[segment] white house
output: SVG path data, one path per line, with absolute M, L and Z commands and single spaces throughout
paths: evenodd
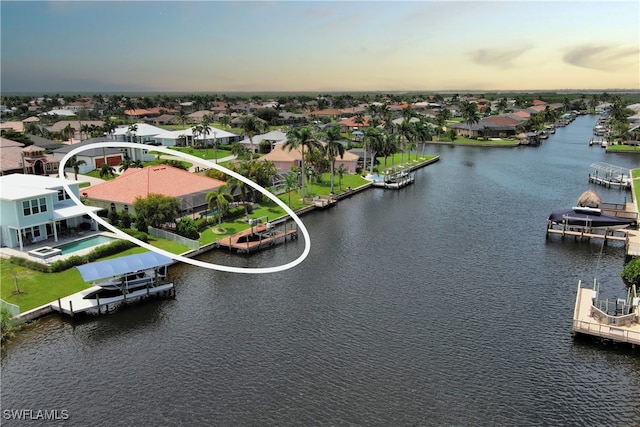
M 206 145 L 212 144 L 215 139 L 220 145 L 225 145 L 236 139 L 236 134 L 210 126 L 210 130 L 207 135 L 197 134 L 194 135 L 194 127 L 186 128 L 182 130 L 167 130 L 151 125 L 144 123 L 138 123 L 134 125 L 117 127 L 111 137 L 113 140 L 127 142 L 134 142 L 160 145 L 169 147 L 178 146 L 190 146 L 198 144 Z
M 97 223 L 91 219 L 85 219 L 86 212 L 98 212 L 101 208 L 76 205 L 64 190 L 63 182 L 67 182 L 72 192 L 79 197 L 79 181 L 67 180 L 45 176 L 18 174 L 0 176 L 0 242 L 3 246 L 23 250 L 25 245 L 46 240 L 52 237 L 56 243 L 61 231 L 70 228 L 75 228 L 86 222 L 87 229 L 98 230 Z

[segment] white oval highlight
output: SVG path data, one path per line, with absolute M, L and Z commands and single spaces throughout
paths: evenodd
M 171 253 L 141 241 L 127 234 L 105 221 L 93 212 L 85 212 L 91 217 L 106 228 L 123 238 L 147 249 L 166 256 L 178 261 L 205 268 L 227 272 L 261 274 L 283 271 L 294 267 L 302 262 L 308 255 L 310 251 L 310 236 L 304 224 L 291 208 L 263 187 L 243 176 L 220 165 L 207 160 L 201 159 L 195 156 L 160 146 L 153 146 L 145 144 L 113 141 L 115 142 L 98 142 L 73 149 L 62 158 L 59 168 L 59 176 L 64 179 L 64 169 L 67 161 L 73 156 L 86 150 L 98 148 L 123 148 L 146 149 L 152 151 L 157 151 L 174 156 L 181 157 L 192 162 L 216 169 L 245 183 L 258 190 L 284 209 L 287 213 L 296 223 L 305 240 L 305 246 L 301 255 L 296 259 L 286 264 L 274 267 L 252 268 L 235 267 L 209 263 Z M 63 181 L 63 186 L 68 195 L 78 206 L 84 207 L 80 199 L 72 192 L 67 183 Z

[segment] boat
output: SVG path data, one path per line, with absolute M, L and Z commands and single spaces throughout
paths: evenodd
M 103 261 L 77 266 L 84 281 L 92 284 L 89 288 L 64 298 L 59 299 L 50 305 L 52 309 L 72 316 L 79 313 L 93 313 L 110 312 L 124 303 L 136 301 L 145 299 L 152 295 L 159 296 L 174 296 L 174 285 L 168 281 L 167 268 L 173 262 L 172 258 L 153 252 L 146 252 Z
M 604 214 L 600 208 L 584 206 L 576 206 L 568 209 L 562 209 L 554 211 L 549 215 L 548 221 L 552 223 L 573 227 L 582 227 L 592 229 L 622 229 L 637 225 L 636 219 L 618 217 Z

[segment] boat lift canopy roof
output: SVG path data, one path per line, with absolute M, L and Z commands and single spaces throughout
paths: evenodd
M 171 264 L 173 260 L 166 256 L 150 251 L 148 252 L 140 253 L 108 260 L 81 265 L 76 267 L 80 272 L 84 280 L 88 282 L 111 277 L 133 273 Z
M 591 167 L 595 169 L 598 172 L 605 172 L 605 174 L 612 176 L 619 176 L 626 177 L 630 176 L 630 170 L 623 167 L 617 166 L 601 162 L 591 164 Z

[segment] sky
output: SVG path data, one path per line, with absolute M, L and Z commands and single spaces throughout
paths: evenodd
M 0 6 L 0 92 L 64 93 L 69 92 L 285 92 L 397 91 L 584 90 L 640 89 L 640 2 L 636 0 L 614 1 L 481 1 L 160 1 L 1 1 Z

